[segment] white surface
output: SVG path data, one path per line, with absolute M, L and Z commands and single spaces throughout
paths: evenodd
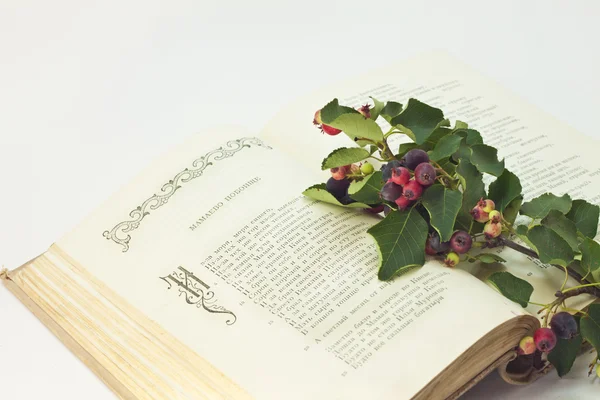
M 239 123 L 257 130 L 283 104 L 334 79 L 347 76 L 427 50 L 445 49 L 584 133 L 598 136 L 597 111 L 600 107 L 599 55 L 598 49 L 600 6 L 597 1 L 504 1 L 498 5 L 477 1 L 432 2 L 300 1 L 179 1 L 101 2 L 0 0 L 0 263 L 11 269 L 40 253 L 166 147 L 207 126 L 223 123 Z M 0 286 L 0 399 L 110 399 L 115 396 L 57 341 L 6 289 Z M 465 398 L 508 399 L 532 398 L 557 399 L 597 399 L 600 387 L 576 371 L 569 380 L 559 380 L 553 374 L 528 388 L 511 388 L 492 376 Z M 581 372 L 588 360 L 581 360 Z

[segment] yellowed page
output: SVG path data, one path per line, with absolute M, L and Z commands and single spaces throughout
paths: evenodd
M 240 129 L 204 133 L 194 138 L 156 163 L 56 244 L 123 298 L 203 357 L 257 399 L 395 399 L 411 397 L 487 332 L 524 311 L 464 271 L 448 269 L 435 262 L 387 284 L 376 279 L 377 251 L 365 230 L 379 219 L 360 211 L 343 209 L 302 198 L 301 191 L 319 178 L 257 138 L 236 139 Z
M 597 163 L 598 141 L 585 136 L 532 106 L 471 68 L 443 53 L 432 53 L 371 72 L 353 80 L 338 83 L 298 100 L 281 111 L 262 131 L 261 137 L 286 150 L 308 168 L 318 171 L 322 159 L 334 149 L 352 145 L 350 139 L 343 134 L 332 137 L 318 132 L 310 122 L 315 110 L 337 97 L 341 104 L 356 107 L 367 102 L 370 95 L 382 101 L 393 100 L 406 104 L 407 99 L 413 97 L 443 110 L 447 118 L 465 121 L 471 128 L 479 130 L 487 144 L 499 148 L 499 157 L 506 157 L 506 167 L 517 175 L 521 180 L 526 201 L 548 191 L 558 194 L 568 193 L 574 198 L 584 198 L 597 205 L 600 201 L 600 169 Z M 508 270 L 532 283 L 536 287 L 531 301 L 542 303 L 551 302 L 564 277 L 564 273 L 553 267 L 537 264 L 510 249 L 501 254 L 507 261 Z M 404 135 L 390 136 L 390 145 L 394 151 L 400 143 L 408 141 Z M 490 269 L 466 267 L 482 278 L 489 275 Z M 578 307 L 590 301 L 586 298 L 579 301 L 572 301 L 571 306 Z M 531 306 L 527 308 L 535 315 L 537 307 Z M 383 129 L 390 127 L 381 117 Z

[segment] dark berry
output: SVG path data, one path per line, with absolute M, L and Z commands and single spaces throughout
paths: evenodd
M 453 234 L 450 240 L 450 245 L 453 251 L 460 254 L 464 254 L 470 250 L 472 245 L 472 238 L 467 232 L 463 231 L 458 231 Z
M 411 177 L 410 172 L 407 168 L 402 167 L 392 168 L 392 174 L 390 180 L 395 183 L 403 186 L 407 183 L 408 183 Z
M 387 216 L 392 210 L 392 208 L 387 205 L 384 205 L 384 209 L 383 210 L 384 216 Z
M 436 177 L 436 172 L 434 167 L 430 163 L 426 162 L 427 163 L 422 163 L 417 166 L 415 170 L 415 180 L 423 186 L 428 186 L 432 185 L 435 181 Z
M 387 182 L 383 187 L 380 193 L 382 198 L 387 201 L 393 202 L 401 196 L 403 192 L 402 186 L 396 184 L 392 182 Z
M 538 328 L 534 333 L 534 341 L 537 349 L 542 352 L 547 353 L 551 351 L 555 347 L 557 340 L 556 336 L 553 331 L 549 328 Z
M 424 151 L 420 149 L 413 149 L 408 151 L 402 159 L 404 166 L 410 169 L 410 170 L 414 170 L 419 164 L 427 162 L 430 160 L 428 154 Z
M 397 168 L 402 166 L 403 165 L 399 162 L 401 161 L 393 160 L 384 165 L 383 166 L 381 170 L 383 175 L 383 180 L 387 182 L 392 176 L 392 169 Z
M 418 200 L 421 196 L 423 191 L 423 187 L 417 182 L 414 180 L 410 180 L 404 187 L 404 189 L 403 196 L 412 201 Z
M 395 200 L 395 202 L 398 207 L 398 209 L 402 211 L 408 209 L 413 202 L 403 195 L 401 196 Z
M 326 186 L 327 191 L 335 197 L 335 198 L 339 200 L 343 198 L 347 195 L 349 186 L 350 186 L 350 181 L 346 179 L 341 180 L 337 180 L 332 177 L 327 181 Z
M 555 335 L 559 338 L 564 339 L 571 339 L 578 335 L 578 330 L 577 323 L 575 319 L 570 313 L 566 312 L 559 312 L 553 316 L 550 322 L 550 326 Z
M 367 209 L 367 211 L 376 214 L 378 214 L 384 211 L 384 205 L 380 205 Z
M 427 240 L 426 247 L 426 253 L 430 255 L 434 255 L 448 251 L 450 248 L 450 244 L 447 242 L 441 242 L 440 238 L 438 233 L 434 231 L 434 232 L 430 233 Z
M 356 202 L 355 200 L 351 198 L 347 193 L 346 195 L 339 199 L 338 199 L 343 205 L 347 205 Z

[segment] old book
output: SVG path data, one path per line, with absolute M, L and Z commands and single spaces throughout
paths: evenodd
M 259 134 L 241 134 L 240 127 L 225 127 L 197 135 L 156 161 L 41 256 L 3 275 L 5 285 L 122 399 L 435 399 L 456 398 L 495 368 L 511 383 L 527 383 L 539 374 L 531 369 L 514 373 L 506 369 L 519 340 L 540 325 L 533 305 L 524 309 L 485 284 L 485 276 L 501 268 L 528 279 L 535 287 L 532 302 L 550 302 L 564 274 L 506 250 L 507 265 L 483 268 L 475 264 L 451 270 L 432 260 L 420 269 L 384 283 L 377 279 L 377 252 L 365 229 L 379 221 L 376 216 L 315 202 L 300 195 L 305 188 L 326 178 L 318 169 L 321 159 L 334 149 L 346 145 L 347 138 L 322 136 L 310 125 L 313 112 L 335 96 L 344 104 L 358 105 L 369 96 L 403 102 L 411 96 L 443 109 L 449 117 L 467 121 L 498 149 L 509 167 L 521 177 L 527 199 L 549 190 L 598 202 L 599 171 L 592 153 L 597 144 L 532 107 L 460 63 L 444 55 L 432 54 L 332 86 L 285 107 Z M 571 307 L 586 306 L 584 299 Z

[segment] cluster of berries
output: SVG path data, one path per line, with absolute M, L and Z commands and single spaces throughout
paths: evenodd
M 495 203 L 491 200 L 482 198 L 475 207 L 471 210 L 471 214 L 475 221 L 486 224 L 484 228 L 484 233 L 487 239 L 491 239 L 500 236 L 503 227 L 502 222 L 502 214 L 497 210 L 495 210 Z
M 386 182 L 380 193 L 382 199 L 396 204 L 399 210 L 406 210 L 417 200 L 422 196 L 424 190 L 435 182 L 436 178 L 436 169 L 428 162 L 430 161 L 427 152 L 419 149 L 412 149 L 399 161 L 395 160 L 388 163 L 382 168 L 383 178 Z
M 518 349 L 518 353 L 522 355 L 529 355 L 538 351 L 542 353 L 548 353 L 553 350 L 557 342 L 557 338 L 566 339 L 571 339 L 578 335 L 578 326 L 574 316 L 567 312 L 559 312 L 552 317 L 550 323 L 550 328 L 546 327 L 540 328 L 535 331 L 533 336 L 525 336 L 520 342 Z
M 429 234 L 426 244 L 425 251 L 427 255 L 435 255 L 446 254 L 444 261 L 445 265 L 451 268 L 456 266 L 460 261 L 460 255 L 468 252 L 472 248 L 473 239 L 470 234 L 465 231 L 459 230 L 454 233 L 448 242 L 441 242 L 440 238 L 437 232 L 434 231 Z
M 365 162 L 359 165 L 353 164 L 330 169 L 332 177 L 327 181 L 326 186 L 327 191 L 335 197 L 341 203 L 346 205 L 355 201 L 348 196 L 348 189 L 351 182 L 351 178 L 358 178 L 370 175 L 374 172 L 374 168 L 372 164 Z M 380 213 L 383 209 L 381 207 Z

